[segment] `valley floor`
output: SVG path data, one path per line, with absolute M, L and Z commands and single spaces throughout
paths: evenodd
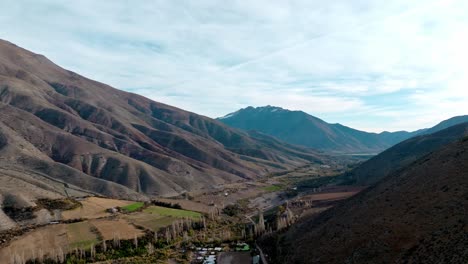
M 231 244 L 237 241 L 247 241 L 254 249 L 254 238 L 259 235 L 256 224 L 259 212 L 263 212 L 268 223 L 286 208 L 294 214 L 294 219 L 307 215 L 318 213 L 330 207 L 339 200 L 346 199 L 363 189 L 361 187 L 335 186 L 328 179 L 342 172 L 343 167 L 306 166 L 295 170 L 276 175 L 254 182 L 242 182 L 221 186 L 215 190 L 186 194 L 182 197 L 157 199 L 158 203 L 162 203 L 168 206 L 178 205 L 185 210 L 167 208 L 148 203 L 93 197 L 78 200 L 79 206 L 73 209 L 54 211 L 54 218 L 45 224 L 25 226 L 18 231 L 0 237 L 0 263 L 23 263 L 31 259 L 46 259 L 60 261 L 65 258 L 71 263 L 81 263 L 80 260 L 93 261 L 134 256 L 143 263 L 155 263 L 152 261 L 167 261 L 171 259 L 177 263 L 200 263 L 190 257 L 195 245 L 222 245 L 229 249 L 219 255 L 218 263 L 251 263 L 251 256 L 249 252 L 235 252 L 236 246 Z M 222 208 L 237 207 L 232 215 Z M 276 227 L 268 225 L 268 230 Z

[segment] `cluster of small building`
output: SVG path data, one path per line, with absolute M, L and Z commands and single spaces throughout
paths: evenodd
M 200 247 L 195 249 L 195 258 L 196 262 L 194 263 L 211 264 L 216 264 L 217 262 L 217 255 L 218 253 L 223 251 L 223 248 L 219 247 L 209 248 L 200 248 Z

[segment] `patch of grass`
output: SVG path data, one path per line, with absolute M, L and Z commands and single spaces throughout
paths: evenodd
M 159 228 L 170 226 L 175 220 L 183 218 L 191 218 L 194 220 L 199 220 L 202 214 L 197 212 L 186 210 L 170 208 L 152 205 L 144 209 L 139 213 L 126 215 L 125 218 L 130 222 L 138 226 L 155 231 L 161 229 Z
M 151 206 L 143 210 L 143 212 L 151 214 L 156 214 L 162 216 L 169 216 L 179 218 L 183 218 L 187 217 L 191 218 L 198 219 L 202 216 L 202 214 L 197 212 L 185 210 L 169 208 L 157 206 Z
M 142 202 L 138 202 L 122 207 L 122 210 L 129 212 L 133 212 L 138 210 L 144 206 L 144 203 Z
M 87 222 L 80 222 L 67 225 L 67 233 L 71 248 L 77 248 L 88 249 L 94 244 L 95 246 L 98 242 L 98 238 L 96 233 L 92 231 L 92 226 Z
M 138 226 L 140 226 L 150 230 L 156 231 L 164 227 L 170 226 L 177 218 L 169 216 L 163 216 L 154 214 L 150 214 L 143 213 L 139 214 L 135 214 L 129 215 L 126 218 L 128 221 Z
M 270 185 L 272 186 L 268 186 L 262 187 L 262 190 L 269 192 L 274 192 L 279 191 L 283 189 L 283 186 L 279 185 Z

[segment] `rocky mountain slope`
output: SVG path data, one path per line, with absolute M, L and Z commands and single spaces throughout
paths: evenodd
M 36 191 L 45 195 L 65 194 L 65 192 L 94 193 L 125 198 L 140 198 L 144 195 L 171 196 L 187 191 L 213 187 L 223 183 L 255 178 L 272 171 L 285 169 L 310 162 L 322 162 L 322 154 L 300 147 L 284 143 L 265 135 L 252 135 L 230 128 L 218 121 L 153 101 L 138 95 L 118 90 L 61 68 L 43 56 L 30 52 L 5 41 L 0 41 L 0 164 L 1 181 L 19 181 L 26 185 L 36 185 Z M 4 194 L 9 192 L 1 183 L 0 190 Z M 18 171 L 26 172 L 20 177 Z
M 281 242 L 282 258 L 276 263 L 465 263 L 468 259 L 466 247 L 468 243 L 468 219 L 466 213 L 468 205 L 468 136 L 464 138 L 418 159 L 399 171 L 389 176 L 374 186 L 316 217 L 305 219 L 286 234 Z
M 426 129 L 424 129 L 418 132 L 417 135 L 422 135 L 435 133 L 436 132 L 450 127 L 455 125 L 463 123 L 468 122 L 468 115 L 462 115 L 464 116 L 459 116 L 453 117 L 449 119 L 443 121 L 433 127 Z
M 228 125 L 245 130 L 255 130 L 273 136 L 290 143 L 310 147 L 322 150 L 343 153 L 377 153 L 395 144 L 412 136 L 412 133 L 403 131 L 397 132 L 370 133 L 354 129 L 338 124 L 330 124 L 318 118 L 301 111 L 291 111 L 279 107 L 269 106 L 264 107 L 248 107 L 227 115 L 217 119 Z
M 431 134 L 424 134 L 409 139 L 396 145 L 373 157 L 343 176 L 348 183 L 360 185 L 371 185 L 404 167 L 410 164 L 421 157 L 430 153 L 438 149 L 443 146 L 460 139 L 468 135 L 468 122 L 456 125 Z M 431 128 L 430 131 L 437 131 L 437 129 Z M 446 126 L 437 126 L 437 128 L 442 128 Z

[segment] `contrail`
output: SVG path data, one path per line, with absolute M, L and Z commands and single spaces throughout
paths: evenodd
M 370 22 L 366 22 L 359 24 L 355 26 L 350 29 L 339 30 L 331 32 L 323 33 L 296 42 L 291 45 L 284 47 L 278 49 L 259 56 L 234 65 L 222 68 L 210 74 L 210 76 L 206 75 L 199 77 L 201 78 L 187 80 L 178 82 L 165 87 L 167 88 L 171 88 L 183 85 L 194 81 L 198 81 L 202 79 L 208 79 L 213 74 L 217 74 L 236 71 L 244 67 L 282 54 L 289 51 L 302 47 L 304 47 L 312 43 L 318 39 L 327 37 L 338 34 L 359 30 L 377 23 L 378 22 L 382 22 L 387 20 L 410 15 L 414 12 L 427 9 L 435 5 L 441 1 L 434 1 L 429 4 L 425 4 L 424 8 L 418 7 L 411 9 L 397 15 L 390 15 L 382 19 L 377 19 Z

